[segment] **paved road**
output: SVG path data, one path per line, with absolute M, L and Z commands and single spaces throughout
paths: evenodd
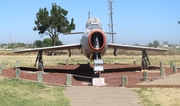
M 138 97 L 136 93 L 131 90 L 133 89 L 121 87 L 93 87 L 87 86 L 89 87 L 83 86 L 71 86 L 66 88 L 68 89 L 65 91 L 65 95 L 69 98 L 71 99 L 71 105 L 74 106 L 143 106 L 140 104 L 138 104 Z

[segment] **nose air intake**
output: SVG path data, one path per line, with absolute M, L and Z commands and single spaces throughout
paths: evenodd
M 91 49 L 92 50 L 95 52 L 98 52 L 102 50 L 102 48 L 103 50 L 106 44 L 106 39 L 105 35 L 102 31 L 98 30 L 92 30 L 94 31 L 90 31 L 92 32 L 90 33 L 88 38 L 89 46 Z

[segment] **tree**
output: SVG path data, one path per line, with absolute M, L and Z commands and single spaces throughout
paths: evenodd
M 47 38 L 43 39 L 43 41 L 39 40 L 35 40 L 35 43 L 34 41 L 33 45 L 38 48 L 43 47 L 47 47 L 51 46 L 52 39 L 50 38 Z M 56 47 L 58 45 L 62 45 L 62 42 L 58 39 L 60 38 L 56 38 L 55 43 Z
M 10 43 L 9 45 L 8 43 L 8 49 L 13 49 L 14 47 L 14 43 Z
M 63 43 L 59 40 L 58 35 L 55 41 L 55 45 L 57 46 L 58 45 L 63 45 Z
M 136 43 L 133 45 L 138 46 L 139 46 L 139 43 Z
M 33 28 L 34 31 L 37 31 L 38 29 L 40 36 L 41 34 L 41 38 L 44 35 L 49 35 L 52 40 L 52 41 L 51 45 L 54 46 L 55 44 L 55 39 L 59 37 L 57 36 L 62 33 L 66 33 L 70 32 L 75 29 L 74 18 L 71 19 L 71 22 L 69 22 L 66 16 L 68 13 L 68 11 L 64 9 L 59 6 L 56 5 L 56 3 L 52 3 L 52 8 L 50 12 L 47 11 L 47 8 L 42 9 L 40 8 L 36 15 L 36 19 L 35 21 L 36 27 Z
M 21 47 L 26 46 L 26 44 L 18 42 L 17 44 L 16 42 L 16 47 Z
M 52 39 L 50 38 L 45 38 L 44 40 L 43 38 L 42 44 L 43 42 L 43 47 L 47 47 L 51 46 Z
M 43 46 L 43 44 L 41 40 L 35 40 L 34 44 L 36 48 L 37 46 L 38 48 Z
M 159 42 L 156 40 L 154 40 L 153 44 L 156 49 L 159 45 Z
M 163 44 L 164 45 L 168 45 L 168 41 L 164 41 Z
M 149 42 L 148 47 L 154 47 L 154 46 L 151 42 L 150 44 Z

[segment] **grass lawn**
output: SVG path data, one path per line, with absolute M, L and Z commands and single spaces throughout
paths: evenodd
M 31 55 L 25 54 L 27 55 L 0 55 L 0 67 L 3 63 L 4 68 L 14 68 L 16 65 L 21 66 L 33 66 L 36 58 L 36 55 Z M 45 67 L 46 66 L 56 66 L 60 64 L 66 64 L 66 62 L 67 60 L 69 64 L 76 64 L 78 63 L 85 64 L 89 61 L 88 60 L 85 56 L 81 55 L 73 55 L 70 57 L 67 56 L 69 55 L 65 55 L 49 56 L 43 55 L 43 59 Z M 109 64 L 118 63 L 129 64 L 133 64 L 134 61 L 136 61 L 140 66 L 141 62 L 141 56 L 132 56 L 122 55 L 114 56 L 110 55 L 106 55 L 102 58 L 104 61 L 104 63 Z M 152 56 L 150 54 L 149 58 L 152 66 L 153 65 L 159 65 L 159 61 L 162 61 L 163 63 L 163 65 L 169 66 L 171 60 L 175 64 L 173 65 L 180 66 L 180 55 L 162 55 Z
M 66 89 L 63 87 L 46 86 L 40 83 L 31 82 L 27 82 L 15 79 L 8 79 L 0 78 L 0 105 L 3 106 L 70 106 L 70 100 L 65 97 L 63 93 L 63 91 Z
M 138 93 L 141 103 L 145 106 L 180 106 L 180 89 L 178 88 L 138 88 L 133 90 Z

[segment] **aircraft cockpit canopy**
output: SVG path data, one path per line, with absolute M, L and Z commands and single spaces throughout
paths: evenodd
M 98 18 L 94 17 L 90 18 L 89 18 L 86 24 L 86 28 L 91 25 L 93 25 L 102 26 L 100 20 Z

